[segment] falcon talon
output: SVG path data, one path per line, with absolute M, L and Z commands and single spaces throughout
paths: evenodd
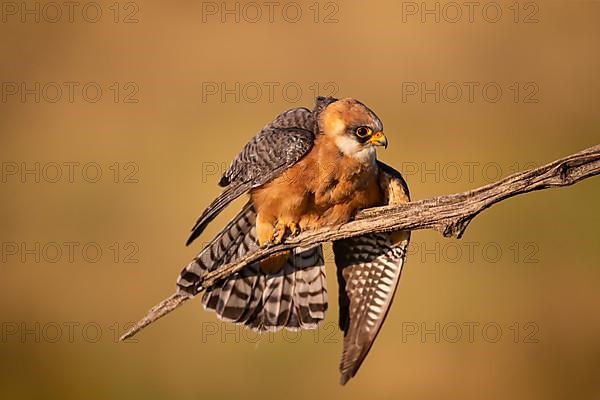
M 268 247 L 272 247 L 281 244 L 283 241 L 283 239 L 275 237 L 276 238 L 273 238 L 269 241 L 266 243 Z
M 288 227 L 290 231 L 290 236 L 297 236 L 300 234 L 301 230 L 301 229 L 297 223 L 292 223 L 288 225 Z
M 273 247 L 277 245 L 278 244 L 273 241 L 271 241 L 264 243 L 262 246 L 266 247 L 264 248 L 269 248 Z
M 287 226 L 286 224 L 282 222 L 278 222 L 275 227 L 273 231 L 269 241 L 273 244 L 281 244 L 283 241 L 286 235 L 287 230 Z
M 339 100 L 331 97 L 318 97 L 312 111 L 306 108 L 295 108 L 282 113 L 252 138 L 235 158 L 218 183 L 224 190 L 206 209 L 193 228 L 187 244 L 191 243 L 226 206 L 244 193 L 251 195 L 249 201 L 233 219 L 181 274 L 177 282 L 179 289 L 185 292 L 193 291 L 209 269 L 217 268 L 255 250 L 259 246 L 270 247 L 282 243 L 286 237 L 300 234 L 300 224 L 314 228 L 339 225 L 349 221 L 358 211 L 373 207 L 408 202 L 408 188 L 399 172 L 377 160 L 376 147 L 388 145 L 381 120 L 373 111 L 356 99 L 348 98 Z M 214 289 L 204 292 L 203 303 L 206 309 L 229 321 L 235 321 L 257 331 L 315 329 L 324 319 L 328 304 L 322 244 L 307 249 L 279 252 L 245 267 L 246 274 L 234 274 L 215 284 Z M 340 307 L 339 325 L 344 334 L 343 350 L 340 364 L 341 384 L 345 383 L 355 375 L 374 342 L 388 312 L 401 272 L 410 235 L 405 232 L 348 238 L 333 243 L 339 285 Z M 379 273 L 370 273 L 375 268 Z

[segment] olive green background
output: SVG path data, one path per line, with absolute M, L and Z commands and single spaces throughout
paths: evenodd
M 391 146 L 378 157 L 405 172 L 414 199 L 467 190 L 532 165 L 538 165 L 599 143 L 600 3 L 593 1 L 537 2 L 536 24 L 521 21 L 532 11 L 520 3 L 519 23 L 515 23 L 511 2 L 498 2 L 504 14 L 498 23 L 487 22 L 477 10 L 471 23 L 466 12 L 456 24 L 444 20 L 453 16 L 448 5 L 439 22 L 403 13 L 402 1 L 318 3 L 318 23 L 313 2 L 297 3 L 304 12 L 297 23 L 285 21 L 280 2 L 270 23 L 265 6 L 260 20 L 240 2 L 240 23 L 233 16 L 203 15 L 203 7 L 225 7 L 216 2 L 155 2 L 120 3 L 119 23 L 114 23 L 111 2 L 101 2 L 102 16 L 98 23 L 85 22 L 78 7 L 72 24 L 65 13 L 57 24 L 9 15 L 0 26 L 0 81 L 21 84 L 79 82 L 72 104 L 65 93 L 57 103 L 26 97 L 10 96 L 0 103 L 0 159 L 4 167 L 39 164 L 49 174 L 52 163 L 79 162 L 72 183 L 64 176 L 58 181 L 19 174 L 3 176 L 0 239 L 4 247 L 0 267 L 0 398 L 5 399 L 182 399 L 219 398 L 592 399 L 600 397 L 600 245 L 599 224 L 600 180 L 593 178 L 568 188 L 531 193 L 499 204 L 476 218 L 460 242 L 428 231 L 414 232 L 412 251 L 384 328 L 356 378 L 345 387 L 339 386 L 337 366 L 342 339 L 337 329 L 337 288 L 333 263 L 328 264 L 330 311 L 321 331 L 259 336 L 221 323 L 196 300 L 147 329 L 131 343 L 116 343 L 115 336 L 171 291 L 180 268 L 198 252 L 201 242 L 187 249 L 183 244 L 194 219 L 218 192 L 218 173 L 261 126 L 287 107 L 312 106 L 314 92 L 361 99 L 381 116 Z M 451 90 L 436 103 L 433 96 L 404 96 L 403 88 L 424 82 L 430 88 L 478 83 L 472 103 L 465 94 L 454 103 Z M 13 245 L 31 247 L 78 242 L 72 262 L 64 253 L 54 263 L 47 254 L 5 253 Z M 102 97 L 96 104 L 83 99 L 80 88 L 92 81 L 102 87 Z M 235 211 L 239 201 L 209 227 L 200 241 L 208 241 Z M 100 166 L 102 177 L 97 183 L 86 182 L 80 168 L 88 162 Z M 481 88 L 491 81 L 502 88 L 503 97 L 495 103 L 483 98 Z M 91 242 L 103 249 L 99 262 L 85 261 L 80 249 Z M 238 95 L 208 95 L 206 89 L 224 82 L 230 90 L 239 82 Z M 122 101 L 137 86 L 136 104 Z M 116 81 L 121 89 L 116 103 L 110 86 Z M 138 23 L 121 22 L 132 11 Z M 517 81 L 521 91 L 515 103 L 513 84 Z M 115 263 L 112 243 L 121 248 Z M 265 84 L 276 87 L 270 99 Z M 540 90 L 532 97 L 525 99 L 532 87 Z M 121 171 L 115 184 L 113 164 Z M 297 100 L 292 89 L 302 89 Z

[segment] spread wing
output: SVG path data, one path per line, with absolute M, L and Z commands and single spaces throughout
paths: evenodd
M 256 136 L 249 141 L 235 158 L 220 180 L 219 185 L 226 189 L 209 205 L 197 221 L 186 244 L 188 245 L 201 234 L 206 227 L 230 202 L 251 189 L 262 185 L 276 177 L 303 157 L 312 147 L 315 137 L 315 125 L 313 113 L 305 108 L 295 108 L 285 112 L 263 128 Z
M 343 351 L 340 366 L 342 385 L 355 375 L 371 347 L 385 319 L 392 302 L 404 262 L 411 232 L 396 232 L 368 235 L 336 241 L 333 245 L 338 274 L 340 315 L 339 324 L 344 333 Z M 379 182 L 384 194 L 384 204 L 397 204 L 409 201 L 408 188 L 400 173 L 379 161 Z

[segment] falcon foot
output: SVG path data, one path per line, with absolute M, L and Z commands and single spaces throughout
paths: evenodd
M 286 223 L 282 221 L 279 221 L 274 228 L 273 233 L 272 233 L 269 241 L 269 245 L 281 244 L 286 237 L 295 236 L 300 233 L 300 226 L 296 223 Z

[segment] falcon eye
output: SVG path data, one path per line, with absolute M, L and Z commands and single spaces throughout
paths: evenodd
M 355 132 L 356 132 L 356 135 L 361 138 L 364 138 L 372 134 L 372 132 L 371 128 L 366 127 L 362 126 L 362 127 L 357 128 Z

